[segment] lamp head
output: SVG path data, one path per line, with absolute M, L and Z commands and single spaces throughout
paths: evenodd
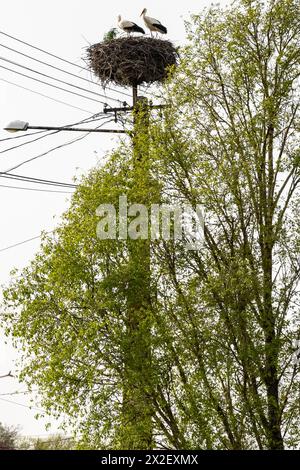
M 15 132 L 23 131 L 27 131 L 29 124 L 30 123 L 18 120 L 16 120 L 11 122 L 3 129 L 5 130 L 12 133 Z

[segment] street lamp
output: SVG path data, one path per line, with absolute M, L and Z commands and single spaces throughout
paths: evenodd
M 91 129 L 72 127 L 64 127 L 42 126 L 31 126 L 28 122 L 16 120 L 9 123 L 4 129 L 5 130 L 12 133 L 23 131 L 27 131 L 28 129 L 41 130 L 45 130 L 74 131 L 83 132 L 112 133 L 126 133 L 126 130 L 106 129 Z
M 23 121 L 17 120 L 11 122 L 3 129 L 5 130 L 12 133 L 20 131 L 27 131 L 29 124 L 29 123 Z

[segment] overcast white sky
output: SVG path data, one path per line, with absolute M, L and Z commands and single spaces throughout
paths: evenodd
M 131 0 L 127 2 L 116 0 L 106 2 L 99 0 L 53 0 L 49 2 L 40 2 L 36 0 L 15 0 L 11 2 L 2 2 L 0 31 L 9 34 L 80 65 L 84 65 L 81 59 L 88 44 L 99 42 L 110 28 L 114 26 L 119 12 L 124 18 L 132 20 L 142 25 L 140 14 L 143 8 L 147 7 L 150 15 L 158 19 L 168 27 L 168 38 L 178 45 L 185 41 L 184 20 L 192 13 L 197 13 L 212 2 L 205 0 L 166 1 L 156 0 Z M 7 80 L 79 107 L 91 113 L 101 112 L 103 108 L 101 104 L 63 92 L 7 71 L 0 67 L 0 129 L 9 122 L 16 119 L 24 120 L 33 125 L 61 126 L 87 118 L 89 113 L 67 107 L 2 81 Z M 69 204 L 69 195 L 62 194 L 24 191 L 0 187 L 1 213 L 0 249 L 39 235 L 42 230 L 51 231 L 59 221 L 59 217 Z M 16 174 L 68 182 L 101 162 L 106 151 L 117 144 L 118 137 L 93 133 L 85 139 L 15 170 Z M 16 379 L 0 379 L 0 422 L 12 425 L 20 425 L 23 435 L 45 435 L 47 419 L 37 421 L 34 417 L 37 411 L 26 408 L 30 403 L 30 398 L 21 394 L 9 396 L 3 394 L 24 390 L 25 386 L 18 383 Z M 4 58 L 97 92 L 103 93 L 102 89 L 44 66 L 1 47 L 5 45 L 86 78 L 91 78 L 90 73 L 65 64 L 0 34 L 0 57 Z M 5 171 L 22 161 L 81 135 L 72 133 L 61 133 L 21 148 L 0 154 L 0 171 Z M 0 285 L 6 285 L 9 281 L 9 273 L 15 267 L 22 268 L 32 259 L 39 246 L 38 240 L 0 253 Z M 2 333 L 0 340 L 0 376 L 10 370 L 14 371 L 18 352 L 6 344 Z M 0 59 L 1 65 L 55 84 L 50 80 L 36 75 Z M 0 178 L 0 185 L 33 187 L 33 185 Z M 0 143 L 0 151 L 23 142 L 23 138 Z M 107 90 L 107 95 L 123 100 L 123 96 Z M 0 140 L 12 136 L 0 130 Z M 53 420 L 52 433 L 58 426 Z M 20 405 L 9 403 L 2 400 L 11 400 Z M 107 100 L 112 105 L 117 103 Z

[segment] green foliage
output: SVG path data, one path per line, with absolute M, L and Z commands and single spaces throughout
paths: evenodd
M 80 433 L 82 448 L 123 448 L 129 440 L 137 445 L 135 432 L 146 423 L 141 419 L 135 427 L 124 419 L 124 397 L 139 403 L 141 416 L 150 408 L 156 445 L 179 449 L 277 449 L 299 446 L 297 382 L 300 367 L 292 363 L 292 341 L 300 336 L 299 318 L 297 314 L 299 274 L 299 116 L 297 91 L 300 64 L 299 1 L 285 0 L 264 2 L 243 0 L 224 10 L 214 6 L 188 23 L 189 45 L 181 51 L 181 64 L 164 90 L 163 98 L 169 103 L 162 120 L 150 119 L 149 136 L 141 123 L 136 124 L 144 131 L 135 135 L 135 151 L 123 145 L 103 168 L 94 170 L 82 181 L 62 222 L 54 235 L 45 238 L 40 252 L 20 276 L 15 276 L 5 294 L 4 326 L 24 351 L 22 379 L 38 387 L 43 395 L 43 406 L 54 414 L 66 413 Z M 96 238 L 97 206 L 102 203 L 118 204 L 119 195 L 127 194 L 128 202 L 203 204 L 206 213 L 205 238 L 201 251 L 186 251 L 185 240 L 151 241 L 149 259 L 137 256 L 147 245 L 142 241 L 100 240 Z M 147 298 L 147 306 L 139 319 L 138 338 L 129 335 L 128 312 L 134 303 L 139 303 L 143 293 Z M 148 260 L 151 266 L 149 290 L 143 290 Z M 148 350 L 151 343 L 151 358 L 143 356 L 142 349 Z M 149 158 L 139 161 L 140 154 L 149 154 Z
M 47 438 L 27 438 L 21 439 L 18 443 L 18 449 L 23 450 L 76 450 L 77 446 L 73 438 L 66 437 L 58 434 L 58 435 L 51 436 Z
M 107 32 L 104 36 L 103 40 L 106 42 L 112 41 L 113 40 L 117 38 L 118 34 L 118 32 L 116 28 L 113 28 Z

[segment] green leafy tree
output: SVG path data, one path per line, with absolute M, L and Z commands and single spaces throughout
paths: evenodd
M 165 349 L 169 353 L 169 344 L 175 345 L 173 360 L 177 363 L 185 400 L 174 397 L 185 418 L 195 423 L 199 439 L 207 423 L 215 423 L 215 430 L 209 427 L 205 438 L 207 445 L 225 448 L 258 448 L 281 449 L 284 445 L 293 446 L 300 440 L 296 419 L 298 403 L 297 395 L 299 366 L 293 361 L 293 340 L 299 338 L 299 318 L 297 314 L 299 274 L 299 94 L 299 1 L 240 1 L 221 13 L 218 7 L 193 18 L 190 28 L 191 45 L 185 50 L 180 69 L 170 87 L 170 102 L 174 105 L 166 117 L 165 130 L 157 130 L 157 159 L 163 166 L 167 184 L 172 180 L 178 199 L 188 199 L 193 206 L 201 202 L 206 210 L 205 241 L 202 251 L 187 254 L 171 247 L 161 251 L 177 303 L 160 316 L 163 339 L 174 321 L 178 328 Z
M 181 63 L 163 93 L 170 107 L 165 112 L 163 121 L 150 120 L 149 135 L 138 146 L 149 154 L 145 169 L 150 179 L 146 185 L 142 166 L 134 164 L 135 154 L 130 147 L 120 149 L 102 169 L 93 171 L 80 185 L 60 226 L 52 237 L 45 237 L 39 254 L 5 292 L 4 325 L 24 348 L 23 379 L 38 386 L 43 396 L 43 406 L 55 414 L 66 413 L 80 429 L 83 441 L 91 448 L 123 448 L 136 439 L 131 417 L 124 423 L 124 396 L 132 391 L 133 403 L 144 404 L 140 411 L 143 417 L 150 411 L 154 445 L 179 449 L 280 449 L 299 445 L 298 414 L 299 365 L 294 359 L 293 341 L 299 338 L 298 294 L 299 274 L 299 98 L 297 89 L 300 65 L 299 1 L 285 0 L 264 2 L 241 0 L 225 10 L 215 7 L 194 16 L 189 25 L 189 45 L 181 51 Z M 142 354 L 133 354 L 142 337 L 132 344 L 132 335 L 128 335 L 128 299 L 140 299 L 139 280 L 145 279 L 144 267 L 130 252 L 131 243 L 124 240 L 98 240 L 95 233 L 97 223 L 96 208 L 102 203 L 117 205 L 123 193 L 133 202 L 203 205 L 206 214 L 202 249 L 193 251 L 186 249 L 187 240 L 157 240 L 149 244 L 151 266 L 146 314 L 139 322 L 138 334 L 144 331 L 147 350 L 151 331 L 151 355 L 144 368 Z
M 20 317 L 10 316 L 14 333 L 22 342 L 25 354 L 32 351 L 20 378 L 40 386 L 41 392 L 45 392 L 44 406 L 56 413 L 68 413 L 74 420 L 74 426 L 80 424 L 83 437 L 89 445 L 96 447 L 123 446 L 119 436 L 123 423 L 122 417 L 124 384 L 129 380 L 136 381 L 136 373 L 132 371 L 132 380 L 124 373 L 124 358 L 129 356 L 130 340 L 125 333 L 128 325 L 127 306 L 128 279 L 134 279 L 135 266 L 129 263 L 126 242 L 97 239 L 96 230 L 99 220 L 95 211 L 102 202 L 118 205 L 120 196 L 126 191 L 130 192 L 134 186 L 133 178 L 128 178 L 130 162 L 121 154 L 115 156 L 103 170 L 92 172 L 80 188 L 73 200 L 72 206 L 64 218 L 64 222 L 53 238 L 45 238 L 42 251 L 25 271 L 17 282 L 18 292 L 13 288 L 5 293 L 8 303 L 13 303 L 20 312 Z

